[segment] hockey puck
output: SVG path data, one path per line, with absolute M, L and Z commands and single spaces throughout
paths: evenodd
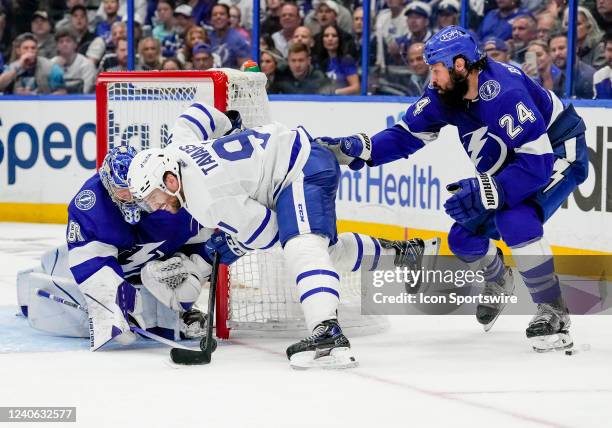
M 576 349 L 569 349 L 565 351 L 565 355 L 572 356 L 570 355 L 574 355 L 578 353 L 578 350 Z

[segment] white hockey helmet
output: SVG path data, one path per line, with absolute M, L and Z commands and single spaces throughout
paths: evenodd
M 178 197 L 182 206 L 185 203 L 180 195 L 181 190 L 180 167 L 178 160 L 168 151 L 161 149 L 155 148 L 141 151 L 134 158 L 130 166 L 128 173 L 128 183 L 130 191 L 136 201 L 140 204 L 155 190 L 158 189 L 167 194 Z M 175 192 L 171 192 L 164 183 L 164 176 L 168 171 L 179 178 L 179 189 Z M 145 204 L 140 206 L 147 211 L 151 211 Z

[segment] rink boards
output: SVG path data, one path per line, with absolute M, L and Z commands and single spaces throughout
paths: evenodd
M 0 100 L 0 221 L 20 221 L 61 223 L 66 221 L 66 204 L 95 169 L 95 102 L 93 98 L 22 98 L 9 97 Z M 446 127 L 439 138 L 411 158 L 380 167 L 354 172 L 347 169 L 343 171 L 338 197 L 339 228 L 393 238 L 442 234 L 450 229 L 451 221 L 444 213 L 443 204 L 448 196 L 444 185 L 455 180 L 473 175 L 473 167 L 458 141 L 456 128 Z M 546 232 L 557 254 L 593 254 L 610 251 L 612 236 L 612 106 L 587 102 L 577 102 L 579 112 L 586 122 L 590 162 L 589 177 L 546 226 Z M 359 132 L 373 134 L 396 122 L 401 116 L 409 100 L 396 98 L 348 98 L 340 103 L 337 97 L 311 97 L 297 101 L 276 97 L 271 104 L 273 118 L 290 126 L 304 125 L 312 135 L 339 136 Z

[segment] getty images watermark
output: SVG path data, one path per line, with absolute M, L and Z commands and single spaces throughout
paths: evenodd
M 504 313 L 513 314 L 533 315 L 536 308 L 518 271 L 513 266 L 507 279 L 514 282 L 516 291 L 511 295 L 491 295 L 482 293 L 486 282 L 483 269 L 473 269 L 453 255 L 424 258 L 421 268 L 414 270 L 394 266 L 392 257 L 381 257 L 378 264 L 379 269 L 374 271 L 367 269 L 373 265 L 367 261 L 363 262 L 361 272 L 361 312 L 365 315 L 433 314 L 474 315 L 478 304 L 505 304 Z M 612 281 L 612 256 L 555 256 L 555 266 L 559 275 L 561 290 L 571 312 L 575 314 L 612 314 L 612 293 L 608 292 Z

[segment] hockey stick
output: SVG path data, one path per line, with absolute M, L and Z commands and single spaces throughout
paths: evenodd
M 197 352 L 197 351 L 171 340 L 162 337 L 135 326 L 130 326 L 130 330 L 134 332 L 172 348 L 179 348 L 185 350 Z M 87 313 L 87 308 L 81 305 L 68 301 L 61 297 L 50 293 L 42 289 L 36 289 L 36 294 L 40 297 L 48 299 L 60 304 L 80 310 Z
M 174 363 L 184 365 L 202 365 L 211 363 L 212 353 L 216 347 L 216 341 L 213 337 L 213 325 L 215 305 L 216 293 L 217 288 L 220 258 L 219 254 L 215 253 L 211 276 L 210 277 L 210 286 L 208 304 L 207 331 L 206 335 L 200 340 L 200 351 L 188 350 L 176 348 L 171 349 L 170 353 L 171 359 Z

